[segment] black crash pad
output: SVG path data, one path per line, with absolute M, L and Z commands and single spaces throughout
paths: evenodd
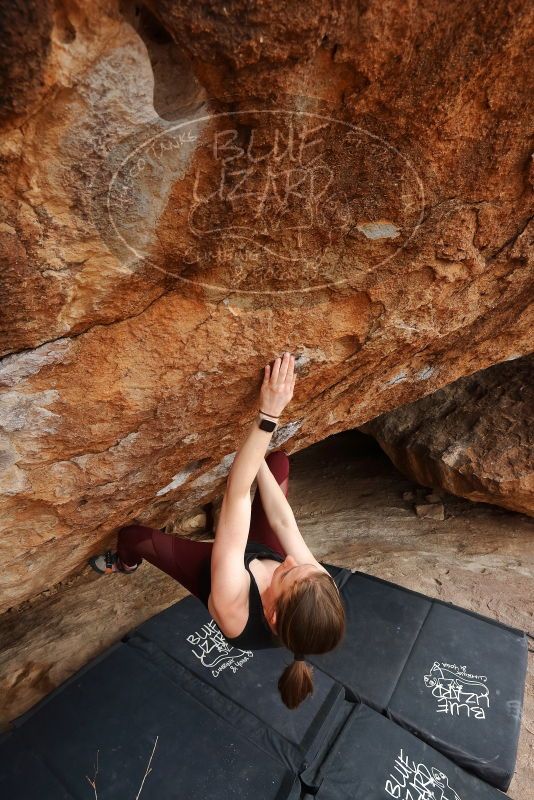
M 285 763 L 291 769 L 297 771 L 306 763 L 317 757 L 323 743 L 344 720 L 350 711 L 350 704 L 346 701 L 344 687 L 327 675 L 318 670 L 314 675 L 314 694 L 293 711 L 283 705 L 277 685 L 278 678 L 292 659 L 292 654 L 282 647 L 252 651 L 230 646 L 204 605 L 193 596 L 189 596 L 147 621 L 126 637 L 128 645 L 137 649 L 171 676 L 181 672 L 190 692 L 219 713 L 231 724 Z
M 303 785 L 311 790 L 304 796 L 309 800 L 313 797 L 317 800 L 422 800 L 503 800 L 502 793 L 457 766 L 444 756 L 390 720 L 364 705 L 357 705 L 317 773 L 311 769 L 302 774 Z
M 503 794 L 470 775 L 392 721 L 362 704 L 346 703 L 348 713 L 338 717 L 338 725 L 330 729 L 313 761 L 296 774 L 285 768 L 282 761 L 249 741 L 248 736 L 188 692 L 188 678 L 199 684 L 201 680 L 183 671 L 179 662 L 173 662 L 172 676 L 165 674 L 170 663 L 148 660 L 160 651 L 150 648 L 144 652 L 132 642 L 116 646 L 71 679 L 20 720 L 8 740 L 0 745 L 0 786 L 3 797 L 24 800 L 80 800 L 94 796 L 93 779 L 99 800 L 136 797 L 146 774 L 142 794 L 143 800 L 197 797 L 206 800 L 259 797 L 266 800 L 298 800 L 302 790 L 311 792 L 321 800 L 374 800 L 391 797 L 409 800 L 502 800 Z M 274 733 L 266 725 L 264 746 Z
M 427 598 L 405 591 L 400 587 L 373 579 L 360 573 L 349 573 L 340 590 L 345 604 L 347 628 L 344 640 L 335 650 L 319 656 L 311 655 L 308 660 L 339 681 L 357 698 L 379 711 L 384 712 L 400 678 L 408 657 L 431 607 L 431 601 Z
M 180 676 L 173 681 L 134 648 L 120 643 L 95 663 L 71 679 L 19 722 L 4 748 L 0 746 L 0 772 L 5 787 L 13 784 L 12 752 L 32 752 L 46 771 L 40 791 L 27 793 L 28 800 L 87 800 L 95 795 L 87 780 L 95 777 L 99 800 L 135 798 L 153 752 L 150 772 L 143 787 L 142 800 L 197 798 L 211 800 L 272 798 L 276 800 L 297 800 L 299 793 L 298 779 L 278 760 L 249 741 L 247 737 L 180 686 Z M 53 778 L 63 787 L 64 795 L 54 791 Z M 5 798 L 19 799 L 17 794 L 1 794 Z
M 513 774 L 519 734 L 526 667 L 527 643 L 524 633 L 463 609 L 441 602 L 362 573 L 353 573 L 343 584 L 341 590 L 347 609 L 347 633 L 344 641 L 336 650 L 321 656 L 310 656 L 310 661 L 346 686 L 353 696 L 390 717 L 475 774 L 497 787 L 506 790 Z
M 191 596 L 156 616 L 83 669 L 15 723 L 15 730 L 0 743 L 0 796 L 28 800 L 79 800 L 94 796 L 87 779 L 93 777 L 98 754 L 98 800 L 136 796 L 157 737 L 157 744 L 141 800 L 198 797 L 207 800 L 256 799 L 297 800 L 301 783 L 321 800 L 396 798 L 415 800 L 488 800 L 503 796 L 459 767 L 459 763 L 503 788 L 513 772 L 526 664 L 525 635 L 487 619 L 374 578 L 326 564 L 345 598 L 349 625 L 345 641 L 332 653 L 313 657 L 315 693 L 293 712 L 282 704 L 276 682 L 291 655 L 283 648 L 249 652 L 230 647 L 202 603 Z M 468 679 L 477 682 L 476 702 L 484 711 L 462 708 L 453 714 L 435 711 L 450 676 L 438 676 L 436 664 L 441 668 L 455 667 L 465 696 Z M 441 771 L 451 782 L 436 781 L 434 794 L 410 794 L 394 783 L 390 793 L 384 788 L 401 750 L 409 769 L 420 782 Z M 20 794 L 12 794 L 24 771 L 29 775 Z M 449 762 L 434 747 L 453 758 Z M 360 698 L 375 708 L 360 704 Z
M 28 750 L 20 735 L 11 733 L 0 739 L 0 797 L 4 800 L 48 800 L 74 800 L 74 798 L 61 783 L 38 755 Z
M 527 666 L 527 642 L 523 634 L 461 611 L 439 604 L 433 604 L 387 709 L 388 716 L 410 730 L 458 763 L 504 791 L 508 788 L 514 769 L 519 734 L 525 675 Z

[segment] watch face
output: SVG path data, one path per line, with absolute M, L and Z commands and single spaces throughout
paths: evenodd
M 275 422 L 270 420 L 262 419 L 259 425 L 259 427 L 263 430 L 270 432 L 274 430 L 276 426 Z

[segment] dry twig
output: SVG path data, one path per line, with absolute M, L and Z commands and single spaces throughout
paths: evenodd
M 151 767 L 152 760 L 158 743 L 159 736 L 156 736 L 156 738 L 150 758 L 138 792 L 136 796 L 135 800 L 139 800 L 146 779 L 152 770 Z M 96 785 L 96 779 L 99 769 L 99 750 L 97 751 L 95 771 L 92 781 L 87 775 L 86 778 L 94 791 L 95 800 L 98 800 L 98 797 Z
M 151 764 L 157 744 L 159 736 L 156 736 L 156 738 L 152 753 L 149 760 L 145 774 L 141 783 L 141 785 L 135 800 L 139 800 L 143 787 L 145 780 L 151 771 Z
M 99 750 L 97 750 L 95 772 L 92 781 L 87 775 L 86 778 L 94 790 L 95 800 L 98 800 L 96 785 L 96 778 L 98 773 L 99 763 Z

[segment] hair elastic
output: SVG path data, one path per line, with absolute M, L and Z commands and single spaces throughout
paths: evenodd
M 294 660 L 297 661 L 305 661 L 305 659 L 304 655 L 300 654 L 294 654 Z
M 279 416 L 277 416 L 271 415 L 265 412 L 263 412 L 260 408 L 260 413 L 264 414 L 264 415 L 273 419 L 279 419 Z

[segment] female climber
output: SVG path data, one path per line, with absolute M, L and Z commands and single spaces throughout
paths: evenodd
M 145 559 L 178 581 L 203 603 L 231 646 L 248 650 L 282 646 L 293 652 L 294 658 L 279 678 L 278 685 L 282 700 L 288 708 L 294 709 L 313 691 L 312 672 L 304 657 L 304 653 L 317 654 L 328 652 L 338 645 L 345 633 L 345 610 L 336 583 L 329 573 L 312 555 L 299 530 L 287 499 L 289 460 L 284 450 L 272 451 L 265 459 L 265 453 L 285 406 L 291 401 L 295 384 L 294 356 L 287 352 L 265 367 L 259 400 L 259 412 L 235 457 L 228 475 L 214 542 L 199 542 L 176 537 L 161 530 L 133 524 L 119 530 L 117 552 L 108 551 L 91 559 L 89 563 L 99 573 L 133 573 Z M 250 489 L 256 477 L 257 488 L 251 504 Z

